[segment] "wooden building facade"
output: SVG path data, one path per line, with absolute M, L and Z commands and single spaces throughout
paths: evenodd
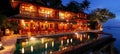
M 17 21 L 20 27 L 20 32 L 18 32 L 22 35 L 25 35 L 29 33 L 33 35 L 40 34 L 51 34 L 56 33 L 67 32 L 71 32 L 77 30 L 83 30 L 85 31 L 91 29 L 87 26 L 89 26 L 89 24 L 86 19 L 88 15 L 84 13 L 76 13 L 69 11 L 63 10 L 52 8 L 42 6 L 35 4 L 34 4 L 27 2 L 22 2 L 20 3 L 20 7 L 19 14 L 17 15 L 15 15 L 9 18 L 12 20 L 13 20 Z

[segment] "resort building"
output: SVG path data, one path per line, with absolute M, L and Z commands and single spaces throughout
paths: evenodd
M 85 31 L 90 30 L 88 20 L 86 19 L 88 15 L 84 13 L 80 12 L 81 13 L 73 13 L 75 12 L 59 9 L 57 9 L 49 7 L 42 6 L 38 4 L 30 2 L 21 1 L 20 3 L 19 14 L 12 16 L 9 18 L 11 21 L 16 21 L 17 24 L 18 22 L 20 29 L 19 31 L 20 35 L 24 35 L 31 34 L 29 35 L 44 34 L 50 34 L 59 33 L 66 32 L 70 32 L 78 30 L 81 31 Z M 11 2 L 12 7 L 15 8 L 15 6 L 19 5 L 18 4 L 17 0 L 16 2 Z

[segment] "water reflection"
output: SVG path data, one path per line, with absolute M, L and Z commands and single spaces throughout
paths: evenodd
M 83 44 L 82 43 L 90 41 L 94 39 L 96 39 L 101 35 L 97 36 L 99 35 L 95 33 L 79 33 L 81 34 L 77 33 L 76 34 L 65 36 L 59 36 L 58 38 L 58 36 L 46 38 L 39 38 L 34 41 L 29 41 L 27 40 L 23 41 L 25 40 L 20 40 L 18 44 L 17 43 L 17 47 L 19 45 L 21 49 L 22 47 L 22 52 L 21 53 L 19 52 L 16 53 L 18 54 L 22 54 L 20 53 L 24 54 L 35 54 L 33 53 L 40 54 L 50 54 L 54 52 L 55 51 L 59 51 L 67 49 L 68 47 L 75 46 L 79 44 Z
M 61 40 L 61 45 L 63 45 L 63 40 Z
M 54 41 L 52 41 L 52 47 L 54 47 Z
M 33 52 L 33 46 L 31 46 L 31 52 Z
M 67 39 L 67 44 L 69 44 L 69 39 Z
M 45 43 L 45 48 L 47 48 L 48 47 L 48 43 Z
M 71 44 L 73 41 L 72 37 L 70 40 Z
M 22 50 L 22 54 L 24 54 L 24 48 L 22 48 L 21 52 Z

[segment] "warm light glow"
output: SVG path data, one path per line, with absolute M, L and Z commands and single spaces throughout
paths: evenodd
M 43 37 L 41 40 L 42 44 L 45 42 Z
M 52 41 L 52 47 L 54 47 L 54 41 Z
M 80 36 L 80 41 L 82 41 L 82 36 Z
M 26 44 L 26 42 L 22 42 L 22 43 L 23 48 Z
M 67 39 L 67 45 L 69 43 L 69 39 Z
M 22 21 L 23 24 L 24 22 L 24 20 L 20 20 Z
M 61 45 L 63 45 L 63 40 L 61 40 Z
M 14 2 L 14 0 L 11 0 L 11 2 Z
M 62 13 L 60 13 L 60 16 L 64 16 L 64 14 Z
M 0 49 L 2 47 L 2 43 L 0 41 Z
M 34 9 L 33 8 L 33 6 L 30 6 L 30 10 Z
M 33 46 L 31 46 L 31 52 L 33 52 Z
M 65 15 L 64 17 L 64 13 L 60 12 L 59 13 L 59 17 L 62 19 L 64 19 Z
M 100 30 L 101 32 L 103 29 L 101 25 Z
M 30 42 L 26 41 L 26 45 L 27 44 Z
M 76 38 L 79 38 L 79 34 L 77 33 L 74 34 L 78 37 Z
M 22 6 L 22 8 L 25 8 L 25 6 Z
M 21 20 L 22 25 L 25 26 L 25 24 L 24 20 Z
M 10 33 L 9 29 L 6 29 L 6 34 L 9 34 Z
M 47 48 L 48 47 L 48 43 L 45 43 L 45 48 Z
M 35 37 L 30 37 L 31 42 L 32 41 L 36 39 Z
M 70 40 L 71 44 L 73 41 L 72 37 Z
M 29 21 L 32 22 L 33 22 L 33 20 Z
M 49 10 L 47 13 L 48 14 L 50 14 Z
M 86 35 L 87 34 L 83 34 L 84 38 Z
M 90 39 L 90 36 L 88 34 L 88 39 Z
M 24 54 L 24 48 L 22 48 L 22 54 Z
M 69 20 L 66 20 L 66 22 L 69 22 Z
M 52 54 L 52 51 L 50 51 L 50 54 Z
M 45 23 L 48 23 L 46 20 Z

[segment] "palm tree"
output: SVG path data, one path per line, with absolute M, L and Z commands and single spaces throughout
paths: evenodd
M 94 10 L 89 14 L 88 20 L 89 18 L 90 22 L 89 21 L 91 29 L 98 29 L 95 27 L 98 27 L 101 31 L 100 27 L 101 29 L 102 25 L 101 27 L 102 23 L 103 23 L 110 19 L 115 18 L 115 14 L 109 11 L 108 9 L 104 8 L 102 9 L 98 8 Z
M 0 14 L 0 28 L 1 28 L 3 23 L 7 20 L 7 16 L 3 15 Z
M 67 6 L 66 9 L 74 12 L 77 13 L 79 12 L 79 3 L 75 1 L 71 1 Z
M 99 23 L 103 23 L 107 21 L 109 19 L 115 18 L 115 14 L 109 11 L 108 9 L 104 8 L 102 9 L 98 8 L 94 10 L 89 14 L 89 18 L 88 19 L 93 21 L 97 21 Z
M 60 0 L 50 0 L 50 7 L 58 8 L 62 5 L 62 1 Z
M 12 31 L 17 31 L 18 33 L 19 27 L 19 26 L 17 22 L 15 21 L 9 21 L 7 17 L 8 16 L 2 15 L 0 15 L 0 30 L 2 30 L 5 35 L 5 29 L 7 28 L 11 30 Z
M 40 2 L 39 3 L 45 6 L 56 8 L 60 8 L 59 7 L 64 5 L 62 5 L 62 1 L 60 0 L 40 0 Z
M 84 0 L 84 2 L 83 0 L 81 4 L 80 2 L 80 10 L 83 11 L 88 10 L 90 3 L 88 0 Z
M 7 17 L 7 16 L 0 14 L 0 29 L 1 31 L 5 31 L 4 23 L 6 22 L 8 18 Z
M 87 0 L 85 0 L 80 3 L 76 1 L 72 0 L 71 0 L 69 4 L 67 5 L 66 9 L 77 13 L 80 12 L 85 12 L 83 11 L 88 10 L 90 2 Z

